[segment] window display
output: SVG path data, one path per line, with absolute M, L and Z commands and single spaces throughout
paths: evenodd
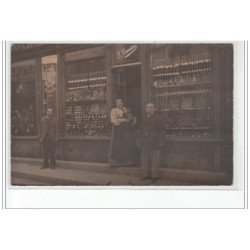
M 12 90 L 11 97 L 11 132 L 12 136 L 32 136 L 36 135 L 36 97 L 35 74 L 35 65 L 27 65 L 29 66 L 12 67 L 11 72 L 11 86 Z
M 158 111 L 164 116 L 165 120 L 166 136 L 171 137 L 181 136 L 182 137 L 212 137 L 213 117 L 213 74 L 211 54 L 207 46 L 200 47 L 200 50 L 192 51 L 192 47 L 188 49 L 185 53 L 181 53 L 177 50 L 171 53 L 163 48 L 151 55 L 151 63 L 153 76 L 152 91 L 153 100 L 156 104 Z
M 107 91 L 106 75 L 105 66 L 105 62 L 103 58 L 97 58 L 99 59 L 83 60 L 84 61 L 71 62 L 67 64 L 67 79 L 65 95 L 65 109 L 66 107 L 65 121 L 66 135 L 69 136 L 75 135 L 90 136 L 107 136 L 107 103 L 106 105 Z

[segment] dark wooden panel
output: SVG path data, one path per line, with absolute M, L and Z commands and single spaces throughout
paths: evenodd
M 227 147 L 222 149 L 222 169 L 216 169 L 215 163 L 217 150 L 223 146 L 219 143 L 215 142 L 195 142 L 173 141 L 166 141 L 161 153 L 161 167 L 165 168 L 176 169 L 198 170 L 213 171 L 221 171 L 231 173 L 232 171 L 232 147 Z M 70 161 L 91 162 L 108 163 L 108 160 L 110 141 L 109 139 L 69 139 L 61 139 L 57 142 L 56 153 L 56 159 Z M 37 139 L 24 139 L 13 139 L 11 146 L 11 155 L 14 157 L 41 158 L 41 151 L 40 144 Z
M 35 158 L 40 158 L 41 156 L 41 150 L 39 141 L 35 138 L 31 139 L 31 138 L 27 139 L 12 139 L 11 144 L 11 156 L 20 157 L 25 157 L 30 158 L 28 157 Z
M 93 162 L 101 162 L 105 163 L 108 162 L 108 158 L 110 141 L 108 140 L 75 140 L 65 139 L 63 143 L 63 148 L 64 160 L 74 161 Z
M 221 146 L 220 144 L 196 142 L 166 141 L 164 149 L 162 149 L 162 153 L 161 166 L 167 168 L 185 169 L 196 170 L 210 170 L 212 171 L 220 169 L 216 169 L 215 162 L 217 157 L 215 153 L 216 153 L 216 148 Z
M 99 47 L 97 47 L 86 49 L 84 49 L 79 51 L 69 52 L 65 54 L 65 61 L 72 61 L 79 60 L 88 59 L 92 58 L 105 56 L 105 47 L 103 46 Z
M 61 139 L 57 142 L 56 151 L 56 159 L 61 160 L 77 161 L 90 162 L 108 162 L 108 158 L 109 150 L 110 140 L 89 140 Z M 36 158 L 42 158 L 42 153 L 40 143 L 36 138 L 30 139 L 32 138 L 21 139 L 17 138 L 12 140 L 11 147 L 11 156 L 15 157 Z
M 232 174 L 233 172 L 233 145 L 229 146 L 231 145 L 227 145 L 222 148 L 221 165 L 222 171 L 228 173 Z

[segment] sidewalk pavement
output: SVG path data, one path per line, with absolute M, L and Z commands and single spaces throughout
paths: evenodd
M 41 169 L 42 163 L 42 159 L 13 158 L 11 165 L 11 181 L 12 185 L 18 185 L 41 186 L 41 185 L 52 186 L 58 185 L 62 186 L 66 185 L 83 186 L 87 185 L 96 186 L 152 186 L 191 185 L 191 183 L 164 178 L 160 178 L 154 183 L 150 180 L 142 180 L 141 173 L 141 169 L 137 167 L 116 167 L 118 168 L 111 167 L 107 164 L 95 163 L 85 163 L 62 161 L 57 161 L 57 168 L 53 169 Z
M 49 186 L 62 185 L 69 185 L 84 186 L 88 185 L 101 186 L 193 186 L 230 185 L 233 177 L 229 174 L 223 172 L 190 170 L 186 169 L 178 169 L 160 168 L 160 178 L 154 183 L 150 180 L 142 180 L 142 173 L 140 167 L 111 167 L 106 163 L 81 162 L 65 161 L 57 160 L 57 169 L 41 169 L 42 163 L 42 159 L 32 158 L 28 158 L 12 157 L 11 162 L 11 181 L 12 185 L 32 185 L 36 186 L 45 185 Z

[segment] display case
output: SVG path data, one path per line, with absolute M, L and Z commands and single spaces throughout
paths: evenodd
M 67 62 L 66 65 L 66 77 L 65 100 L 65 130 L 66 136 L 78 136 L 91 137 L 95 136 L 100 137 L 107 136 L 107 90 L 105 60 L 104 56 L 99 58 L 89 59 Z
M 35 62 L 31 61 L 32 62 L 25 62 L 17 63 L 17 65 L 13 64 L 11 70 L 11 136 L 36 136 L 36 126 L 37 128 L 36 121 L 36 85 Z
M 213 79 L 213 60 L 211 51 L 208 45 L 186 45 L 163 46 L 159 45 L 152 48 L 151 60 L 152 82 L 151 88 L 152 100 L 156 105 L 157 109 L 164 119 L 166 132 L 166 137 L 171 138 L 191 138 L 212 138 L 214 126 L 214 103 L 213 98 L 214 94 Z

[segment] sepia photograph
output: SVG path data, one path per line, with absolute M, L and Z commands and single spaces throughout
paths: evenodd
M 11 52 L 11 111 L 11 186 L 20 186 L 231 186 L 234 182 L 233 159 L 233 119 L 234 47 L 233 43 L 208 43 L 204 42 L 188 43 L 44 43 L 14 43 L 10 44 Z
M 240 245 L 249 247 L 249 172 L 248 167 L 249 145 L 249 99 L 250 93 L 248 81 L 249 9 L 244 1 L 172 1 L 159 0 L 147 1 L 57 1 L 45 0 L 41 2 L 9 0 L 2 2 L 0 20 L 1 25 L 0 76 L 2 83 L 0 89 L 0 111 L 2 115 L 0 126 L 0 157 L 3 165 L 0 172 L 1 202 L 0 222 L 1 249 L 11 248 L 30 250 L 68 249 L 149 250 L 201 250 L 220 249 L 235 250 Z

